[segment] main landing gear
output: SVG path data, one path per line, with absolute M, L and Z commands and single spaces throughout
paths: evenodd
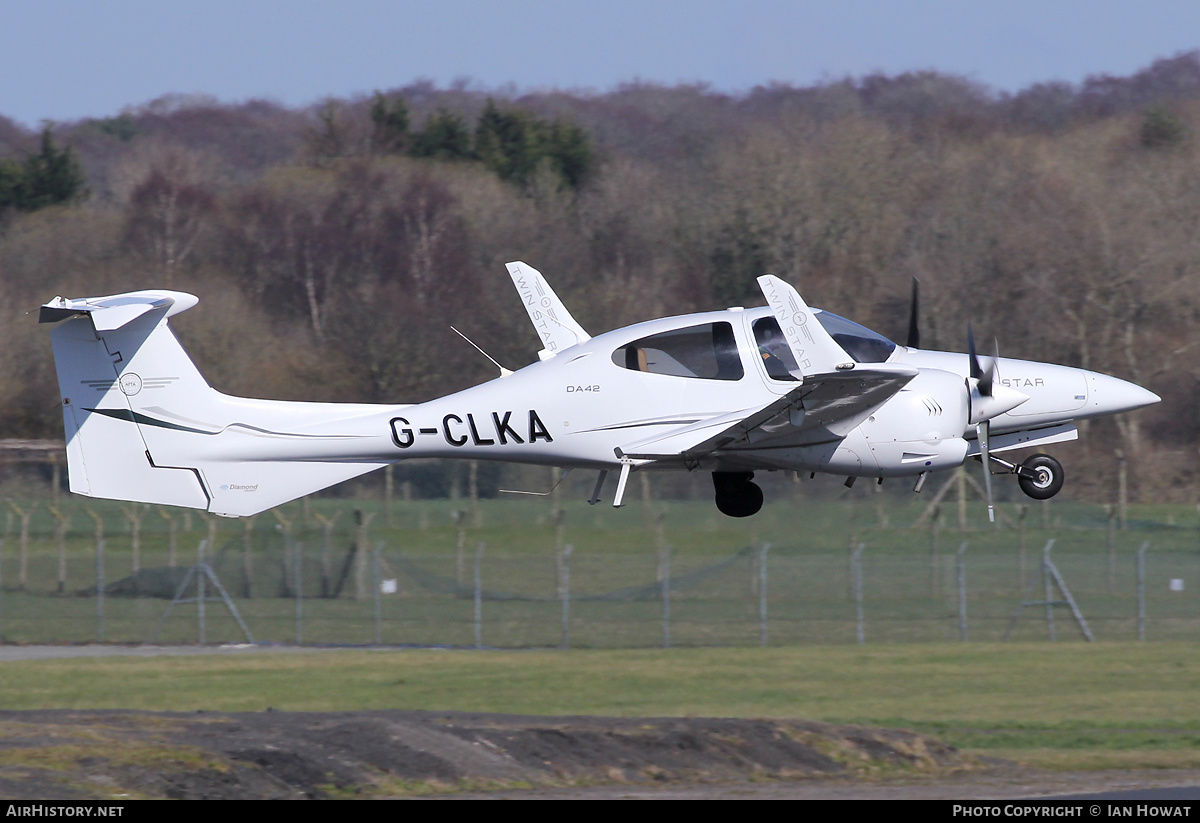
M 1065 477 L 1061 463 L 1054 458 L 1043 454 L 1033 455 L 1018 465 L 1002 459 L 994 455 L 989 455 L 991 462 L 1004 468 L 1009 473 L 1017 474 L 1019 487 L 1027 496 L 1036 500 L 1044 500 L 1055 496 L 1062 488 Z
M 716 506 L 723 514 L 733 517 L 747 517 L 756 514 L 763 506 L 763 493 L 759 486 L 752 482 L 753 472 L 728 472 L 714 471 L 712 475 L 714 484 Z

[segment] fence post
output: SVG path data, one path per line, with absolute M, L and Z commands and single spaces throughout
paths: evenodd
M 466 530 L 463 511 L 455 510 L 451 514 L 456 530 L 456 544 L 455 557 L 456 585 L 462 586 L 464 581 L 465 563 L 465 548 Z
M 478 529 L 482 527 L 482 515 L 480 504 L 478 485 L 478 461 L 472 459 L 468 466 L 468 496 L 471 515 L 471 526 Z
M 1127 530 L 1128 483 L 1128 475 L 1127 458 L 1122 449 L 1116 449 L 1115 454 L 1118 464 L 1118 517 L 1121 531 Z
M 939 590 L 939 532 L 941 513 L 940 504 L 935 504 L 931 507 L 930 524 L 930 591 L 931 597 L 937 597 Z
M 847 584 L 847 596 L 850 600 L 854 598 L 855 553 L 859 544 L 856 523 L 857 505 L 852 493 L 847 493 L 847 502 L 849 526 L 849 540 L 847 546 L 847 569 L 848 573 Z M 848 482 L 853 478 L 848 478 Z
M 865 640 L 863 597 L 863 586 L 861 556 L 866 544 L 860 543 L 855 548 L 852 558 L 854 573 L 854 593 L 856 605 L 856 640 L 858 644 L 863 644 Z
M 660 584 L 660 597 L 662 608 L 661 622 L 662 626 L 662 648 L 670 648 L 670 545 L 665 545 L 660 552 L 661 579 Z
M 1107 586 L 1109 595 L 1115 594 L 1116 584 L 1115 580 L 1116 576 L 1115 522 L 1116 513 L 1111 503 L 1104 506 L 1106 517 L 1107 577 Z
M 481 625 L 482 615 L 481 561 L 485 546 L 484 542 L 478 542 L 476 552 L 474 566 L 474 625 L 475 645 L 476 649 L 482 649 L 482 629 Z
M 95 531 L 97 590 L 97 636 L 98 642 L 104 642 L 104 557 L 103 518 L 89 507 L 86 512 L 94 519 Z
M 18 506 L 18 505 L 9 499 L 8 504 L 11 510 L 17 514 L 20 520 L 18 587 L 21 591 L 27 590 L 27 574 L 29 531 L 30 519 L 36 507 L 36 503 L 27 511 Z
M 131 568 L 135 583 L 135 591 L 137 587 L 138 574 L 140 570 L 140 535 L 141 525 L 149 506 L 142 504 L 132 503 L 127 506 L 122 506 L 123 513 L 130 522 L 131 548 Z
M 296 645 L 301 645 L 303 641 L 303 605 L 302 582 L 302 567 L 303 543 L 297 543 L 292 548 L 292 569 L 294 600 L 295 638 Z
M 960 467 L 956 470 L 957 488 L 957 513 L 958 529 L 963 532 L 967 527 L 967 500 L 966 489 L 967 477 L 964 468 Z
M 1138 623 L 1138 642 L 1145 642 L 1146 613 L 1145 580 L 1145 553 L 1149 546 L 1149 541 L 1145 541 L 1138 550 L 1136 563 L 1137 581 Z
M 70 525 L 70 516 L 62 513 L 54 505 L 47 505 L 47 508 L 57 522 L 54 529 L 58 558 L 58 569 L 57 594 L 65 594 L 67 573 L 67 555 L 65 541 L 65 537 Z
M 252 554 L 253 532 L 255 522 L 257 515 L 243 519 L 243 529 L 241 559 L 242 585 L 242 593 L 244 598 L 253 599 L 253 571 Z
M 282 554 L 279 597 L 285 598 L 292 594 L 289 590 L 291 584 L 292 554 L 294 550 L 293 541 L 293 534 L 294 518 L 285 517 L 280 508 L 270 510 L 277 522 L 276 529 L 280 532 L 282 539 Z M 251 527 L 247 524 L 247 536 Z M 250 553 L 246 552 L 244 556 L 248 557 Z
M 561 569 L 560 592 L 562 605 L 561 620 L 561 636 L 560 647 L 564 650 L 569 649 L 570 577 L 570 557 L 573 551 L 573 544 L 565 544 L 561 554 Z
M 355 577 L 355 599 L 359 601 L 366 599 L 368 548 L 368 535 L 370 524 L 376 514 L 369 512 L 365 512 L 361 509 L 355 509 L 355 518 L 357 527 L 355 535 L 356 546 Z
M 178 524 L 174 516 L 166 510 L 160 507 L 156 510 L 166 523 L 168 530 L 168 567 L 174 567 L 177 565 L 177 538 Z
M 320 596 L 322 598 L 327 598 L 331 596 L 332 560 L 332 532 L 336 521 L 341 513 L 339 509 L 332 518 L 314 512 L 313 516 L 321 525 L 322 535 Z
M 99 539 L 96 543 L 96 564 L 97 598 L 96 610 L 97 620 L 97 642 L 104 642 L 105 637 L 104 632 L 104 539 Z
M 1052 589 L 1052 577 L 1050 571 L 1050 564 L 1049 555 L 1055 541 L 1051 539 L 1047 543 L 1043 550 L 1042 574 L 1044 586 L 1045 604 L 1045 612 L 1049 641 L 1056 641 L 1055 633 Z
M 374 641 L 376 645 L 382 645 L 382 604 L 381 553 L 383 540 L 378 540 L 375 544 L 372 559 L 373 610 L 374 632 Z
M 207 565 L 206 550 L 209 540 L 205 539 L 200 541 L 197 551 L 197 590 L 198 642 L 203 646 L 206 642 L 206 576 L 204 572 Z M 209 530 L 212 534 L 214 526 L 210 519 L 209 524 Z
M 768 615 L 767 592 L 767 558 L 771 543 L 765 543 L 760 547 L 759 556 L 759 567 L 758 571 L 759 579 L 759 608 L 760 630 L 760 646 L 764 647 L 768 646 Z
M 1026 571 L 1026 554 L 1027 542 L 1026 525 L 1029 508 L 1028 504 L 1023 503 L 1018 506 L 1019 537 L 1018 556 L 1018 591 L 1024 591 L 1026 583 L 1025 581 Z
M 968 541 L 963 541 L 958 549 L 956 565 L 957 571 L 958 599 L 960 642 L 968 642 L 967 606 L 965 552 L 968 546 Z
M 394 481 L 394 473 L 395 463 L 390 463 L 384 468 L 385 502 L 385 516 L 386 524 L 389 528 L 394 526 L 393 511 Z

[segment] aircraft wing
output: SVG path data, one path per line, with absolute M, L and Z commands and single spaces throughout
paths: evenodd
M 759 408 L 742 410 L 702 421 L 622 447 L 617 456 L 635 459 L 694 461 L 715 452 L 753 448 L 801 446 L 845 436 L 917 376 L 918 370 L 907 366 L 878 364 L 865 368 L 811 375 L 789 393 Z

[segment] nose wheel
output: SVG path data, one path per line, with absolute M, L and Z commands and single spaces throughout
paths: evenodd
M 1044 500 L 1055 496 L 1062 488 L 1064 481 L 1064 472 L 1061 463 L 1048 455 L 1034 455 L 1024 461 L 1020 466 L 1018 472 L 1018 484 L 1026 495 L 1036 500 Z
M 1018 483 L 1024 494 L 1035 500 L 1044 500 L 1055 496 L 1062 488 L 1065 476 L 1061 463 L 1054 458 L 1044 454 L 1032 455 L 1020 464 L 1015 464 L 991 454 L 989 458 L 991 466 L 999 466 L 1007 471 L 998 473 L 1011 473 L 1017 475 Z
M 753 472 L 712 472 L 715 492 L 715 502 L 719 511 L 728 516 L 735 517 L 746 517 L 754 515 L 761 509 L 763 502 L 763 494 L 759 486 L 752 482 Z

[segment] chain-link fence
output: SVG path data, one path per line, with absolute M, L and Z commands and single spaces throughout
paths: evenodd
M 501 502 L 472 514 L 443 501 L 413 505 L 391 523 L 367 503 L 324 501 L 246 520 L 223 520 L 144 506 L 8 502 L 0 551 L 0 640 L 18 643 L 255 642 L 513 647 L 627 647 L 1038 639 L 1191 639 L 1200 629 L 1200 536 L 1195 523 L 1175 524 L 1188 510 L 1134 518 L 1123 531 L 1102 507 L 1062 506 L 1049 517 L 1009 517 L 1006 529 L 974 525 L 964 529 L 898 512 L 887 525 L 863 522 L 863 506 L 829 501 L 801 511 L 785 505 L 767 509 L 756 526 L 714 519 L 704 503 L 657 504 L 639 515 L 569 506 L 565 513 Z

